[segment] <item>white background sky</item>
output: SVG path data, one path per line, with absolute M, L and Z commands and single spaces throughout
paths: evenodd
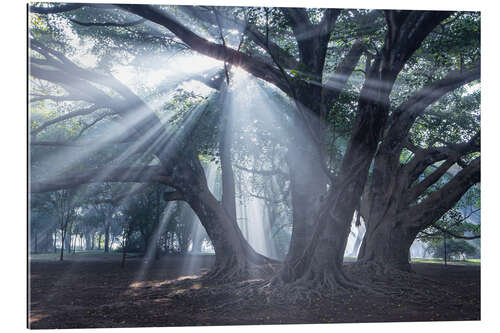
M 219 333 L 265 331 L 298 332 L 309 330 L 324 332 L 338 331 L 361 332 L 371 331 L 380 332 L 440 332 L 452 330 L 456 332 L 491 331 L 500 329 L 498 276 L 500 224 L 497 208 L 500 188 L 498 170 L 500 163 L 498 145 L 499 141 L 500 111 L 499 103 L 495 99 L 499 93 L 500 75 L 498 67 L 500 18 L 498 2 L 485 0 L 426 0 L 412 1 L 376 0 L 272 0 L 202 0 L 188 1 L 184 0 L 126 1 L 93 1 L 89 2 L 185 4 L 224 5 L 318 7 L 391 9 L 480 10 L 482 14 L 482 153 L 482 260 L 482 322 L 434 323 L 351 324 L 319 325 L 255 326 L 196 328 L 168 328 L 169 332 L 215 332 Z M 10 332 L 23 331 L 26 327 L 26 261 L 27 161 L 26 52 L 26 1 L 10 0 L 2 3 L 1 30 L 1 54 L 3 67 L 1 71 L 2 113 L 1 141 L 2 195 L 0 199 L 2 230 L 0 237 L 1 255 L 1 309 L 0 326 Z M 159 331 L 165 328 L 127 329 L 128 332 Z M 98 332 L 117 332 L 122 330 L 102 329 Z M 84 330 L 78 332 L 97 332 Z

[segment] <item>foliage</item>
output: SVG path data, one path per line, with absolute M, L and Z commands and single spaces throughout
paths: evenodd
M 478 251 L 476 247 L 464 240 L 448 239 L 446 242 L 446 253 L 448 259 L 453 257 L 461 259 L 465 256 L 468 257 L 472 257 L 476 255 Z M 439 257 L 444 258 L 445 252 L 445 247 L 443 241 L 437 242 L 432 242 L 428 249 L 435 257 Z

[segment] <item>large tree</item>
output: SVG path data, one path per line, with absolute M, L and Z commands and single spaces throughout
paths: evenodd
M 32 7 L 32 12 L 47 14 L 54 13 L 70 19 L 76 25 L 110 30 L 124 28 L 140 33 L 142 26 L 155 26 L 153 37 L 172 36 L 194 51 L 224 62 L 224 73 L 228 84 L 230 67 L 238 67 L 276 87 L 294 101 L 295 107 L 291 120 L 293 130 L 288 141 L 288 166 L 290 174 L 293 228 L 290 249 L 277 282 L 306 284 L 331 290 L 339 286 L 356 286 L 343 275 L 342 264 L 346 243 L 355 210 L 360 210 L 360 202 L 374 157 L 374 175 L 387 174 L 382 180 L 374 176 L 371 183 L 372 193 L 380 190 L 378 183 L 393 179 L 402 148 L 406 145 L 409 131 L 416 117 L 446 93 L 465 83 L 478 78 L 479 66 L 475 64 L 465 71 L 451 71 L 447 77 L 435 81 L 417 91 L 395 110 L 390 99 L 396 80 L 431 32 L 456 18 L 452 12 L 424 11 L 342 11 L 337 9 L 309 10 L 298 8 L 268 8 L 260 9 L 181 7 L 181 12 L 173 11 L 171 7 L 140 5 L 90 5 L 81 4 Z M 162 183 L 176 190 L 165 194 L 165 200 L 185 200 L 199 217 L 213 243 L 217 258 L 212 277 L 229 278 L 246 273 L 252 264 L 264 264 L 267 260 L 250 248 L 237 225 L 234 214 L 234 185 L 228 172 L 222 201 L 218 201 L 210 191 L 198 155 L 198 148 L 185 139 L 194 133 L 193 129 L 174 134 L 168 131 L 154 111 L 139 97 L 113 77 L 78 67 L 61 53 L 33 38 L 30 46 L 39 56 L 31 58 L 30 72 L 34 77 L 61 85 L 69 94 L 65 98 L 84 100 L 92 104 L 88 107 L 65 115 L 51 122 L 91 113 L 104 109 L 128 125 L 131 133 L 120 139 L 135 140 L 135 150 L 156 156 L 160 164 L 110 168 L 104 175 L 89 171 L 59 177 L 48 182 L 32 182 L 31 191 L 47 191 L 72 187 L 82 183 L 100 181 Z M 362 58 L 364 76 L 356 102 L 354 116 L 347 135 L 348 141 L 336 168 L 329 161 L 325 148 L 329 131 L 328 122 L 342 93 Z M 73 17 L 97 6 L 101 10 L 117 14 L 121 21 L 96 22 L 89 17 L 85 23 Z M 433 213 L 435 203 L 445 192 L 437 192 L 425 200 L 433 204 L 420 206 L 420 210 L 429 221 L 444 213 L 447 205 Z M 245 47 L 232 48 L 225 41 L 223 30 L 239 31 L 245 35 Z M 476 159 L 457 176 L 464 185 L 478 180 L 475 173 L 480 160 Z M 459 200 L 461 192 L 451 182 L 446 185 L 447 201 Z M 207 31 L 198 31 L 179 21 L 203 21 Z M 223 144 L 219 147 L 227 172 L 228 155 Z M 417 153 L 408 165 L 417 164 L 426 155 Z M 352 36 L 347 43 L 339 43 L 340 35 L 347 32 Z M 112 96 L 97 88 L 96 84 L 116 93 Z M 374 234 L 369 222 L 365 240 Z M 218 76 L 205 81 L 212 86 Z M 395 232 L 396 237 L 405 237 L 403 232 Z

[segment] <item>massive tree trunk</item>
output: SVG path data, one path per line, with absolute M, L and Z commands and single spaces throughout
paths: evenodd
M 362 263 L 371 263 L 401 270 L 410 270 L 408 259 L 409 249 L 418 232 L 436 222 L 443 214 L 454 206 L 469 187 L 479 181 L 480 163 L 479 157 L 453 177 L 451 181 L 428 197 L 422 197 L 428 189 L 439 181 L 460 158 L 472 152 L 479 152 L 479 132 L 467 142 L 439 147 L 420 148 L 409 143 L 409 132 L 417 117 L 423 113 L 427 107 L 449 92 L 466 83 L 479 78 L 479 67 L 475 67 L 465 71 L 451 71 L 445 78 L 436 81 L 418 91 L 397 109 L 391 117 L 389 126 L 375 156 L 370 186 L 366 189 L 363 196 L 362 213 L 367 229 L 358 261 Z M 405 147 L 413 151 L 414 157 L 406 164 L 401 164 L 400 157 Z M 443 162 L 422 180 L 423 173 L 426 169 L 441 161 Z
M 232 219 L 236 220 L 236 201 L 235 188 L 234 173 L 232 167 L 232 154 L 231 152 L 233 136 L 233 125 L 232 114 L 230 108 L 226 106 L 226 102 L 228 92 L 226 84 L 223 84 L 221 89 L 219 101 L 222 105 L 221 116 L 221 131 L 219 141 L 220 160 L 222 179 L 222 203 L 228 214 Z
M 327 168 L 322 148 L 323 144 L 323 130 L 318 116 L 321 99 L 321 89 L 314 87 L 305 87 L 298 91 L 296 97 L 301 99 L 297 103 L 296 113 L 293 120 L 293 135 L 288 145 L 287 160 L 290 176 L 290 191 L 292 207 L 292 232 L 289 249 L 285 261 L 285 267 L 299 260 L 310 242 L 317 223 L 317 219 L 322 201 L 325 199 L 329 179 L 327 175 Z M 283 270 L 284 279 L 288 281 L 287 273 Z
M 400 221 L 394 220 L 387 220 L 376 227 L 372 225 L 368 227 L 358 255 L 358 263 L 375 263 L 386 268 L 392 268 L 405 271 L 410 271 L 409 256 L 409 250 L 419 230 L 415 227 L 408 226 Z
M 439 189 L 418 201 L 419 193 L 436 182 L 453 163 L 444 163 L 426 178 L 410 187 L 415 175 L 408 180 L 408 171 L 413 169 L 412 166 L 422 163 L 418 154 L 414 161 L 401 169 L 401 173 L 393 175 L 391 179 L 392 191 L 383 196 L 374 196 L 382 191 L 373 189 L 369 197 L 372 201 L 370 210 L 366 216 L 367 231 L 365 235 L 358 259 L 359 263 L 374 263 L 380 266 L 406 271 L 410 270 L 409 260 L 409 249 L 418 233 L 433 224 L 444 214 L 456 204 L 469 188 L 480 180 L 480 157 L 475 159 L 459 172 L 447 183 Z
M 175 165 L 175 170 L 177 189 L 182 196 L 182 199 L 188 203 L 200 220 L 210 238 L 216 254 L 215 265 L 206 278 L 224 281 L 249 277 L 263 267 L 260 266 L 273 261 L 254 251 L 243 236 L 240 229 L 237 224 L 235 219 L 228 214 L 222 202 L 218 201 L 210 191 L 204 175 L 203 169 L 198 159 L 188 159 L 188 163 Z
M 292 232 L 289 249 L 286 257 L 286 261 L 293 262 L 302 255 L 310 241 L 317 222 L 316 217 L 318 216 L 321 203 L 325 196 L 328 180 L 324 170 L 317 146 L 315 146 L 310 141 L 308 145 L 304 142 L 295 142 L 292 149 L 290 146 L 288 156 L 288 162 L 290 173 L 290 188 L 292 207 Z
M 286 263 L 281 276 L 284 281 L 301 283 L 305 282 L 313 285 L 316 290 L 326 288 L 332 292 L 337 287 L 356 287 L 344 275 L 342 268 L 344 253 L 354 211 L 358 209 L 370 166 L 387 122 L 389 111 L 389 96 L 397 76 L 405 64 L 431 30 L 442 20 L 451 14 L 446 12 L 385 12 L 389 28 L 382 51 L 373 61 L 367 63 L 365 82 L 361 90 L 355 120 L 348 145 L 339 171 L 325 200 L 323 200 L 314 233 L 306 250 L 300 259 L 294 263 Z M 411 29 L 418 33 L 410 33 Z
M 216 255 L 216 259 L 215 266 L 209 276 L 226 280 L 242 278 L 249 276 L 252 270 L 257 265 L 261 265 L 265 264 L 267 260 L 253 250 L 243 236 L 235 221 L 226 212 L 222 204 L 215 199 L 211 193 L 207 191 L 196 196 L 185 193 L 186 200 L 199 217 L 202 224 L 205 228 L 214 248 Z

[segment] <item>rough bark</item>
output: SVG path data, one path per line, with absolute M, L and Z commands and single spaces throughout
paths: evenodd
M 363 240 L 358 257 L 358 262 L 363 263 L 377 264 L 385 268 L 392 268 L 405 271 L 410 271 L 409 256 L 409 250 L 419 230 L 406 224 L 396 220 L 387 218 L 383 223 L 378 225 L 370 224 Z

